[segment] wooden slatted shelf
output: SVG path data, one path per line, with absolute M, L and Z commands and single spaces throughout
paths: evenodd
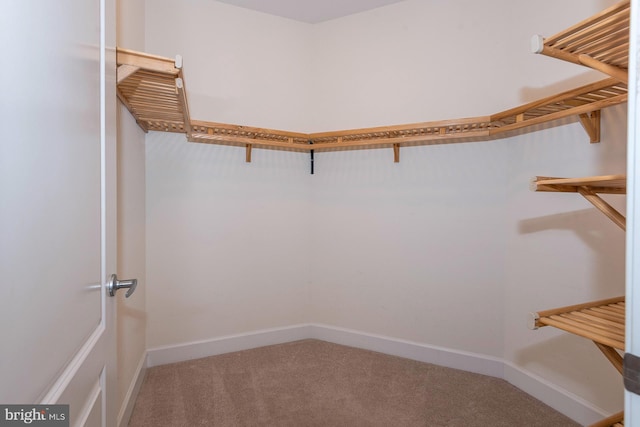
M 615 194 L 626 194 L 626 175 L 622 174 L 612 175 L 595 176 L 576 178 L 568 178 L 536 177 L 534 181 L 534 191 L 559 192 L 579 192 L 579 188 L 586 187 L 596 193 Z
M 360 148 L 370 148 L 390 146 L 394 144 L 445 143 L 459 142 L 461 140 L 477 139 L 481 140 L 489 138 L 493 126 L 489 116 L 470 118 L 417 123 L 400 125 L 335 131 L 309 134 L 309 138 L 313 143 L 313 149 L 317 151 L 327 151 L 339 149 Z
M 243 146 L 250 145 L 264 148 L 281 149 L 287 149 L 295 151 L 303 151 L 308 152 L 310 141 L 308 134 L 236 125 L 220 123 L 200 121 L 193 120 L 192 123 L 192 132 L 188 137 L 189 141 L 196 142 L 218 144 L 239 145 Z
M 593 143 L 600 140 L 600 109 L 625 102 L 627 98 L 627 86 L 615 79 L 611 78 L 568 91 L 489 116 L 463 119 L 340 131 L 310 134 L 309 139 L 313 141 L 313 149 L 319 151 L 360 147 L 388 146 L 392 144 L 408 145 L 418 143 L 453 143 L 471 139 L 482 140 L 499 138 L 512 131 L 572 116 L 579 116 Z
M 616 224 L 624 230 L 626 227 L 626 218 L 597 194 L 626 194 L 626 175 L 606 175 L 604 176 L 595 176 L 579 178 L 567 178 L 535 177 L 532 183 L 532 190 L 536 191 L 551 192 L 566 192 L 579 193 Z
M 578 116 L 583 126 L 591 138 L 591 142 L 600 142 L 600 109 L 627 101 L 627 84 L 620 83 L 617 79 L 611 78 L 601 81 L 568 91 L 492 115 L 490 120 L 494 126 L 492 133 L 494 135 L 571 116 Z
M 532 313 L 530 317 L 529 326 L 532 330 L 545 326 L 551 326 L 582 337 L 592 340 L 613 366 L 622 374 L 623 370 L 623 359 L 619 352 L 625 351 L 625 297 L 618 297 L 609 299 Z M 575 178 L 535 177 L 532 183 L 532 191 L 548 192 L 579 193 L 621 228 L 625 230 L 625 217 L 602 199 L 598 194 L 626 194 L 626 175 L 606 175 Z M 618 427 L 623 426 L 624 413 L 620 412 L 592 425 L 591 427 Z
M 570 306 L 533 313 L 530 320 L 530 328 L 535 329 L 545 326 L 552 326 L 582 337 L 587 338 L 595 342 L 623 351 L 625 343 L 625 304 L 624 297 L 618 297 L 584 304 Z
M 194 121 L 190 119 L 181 62 L 161 57 L 118 48 L 117 52 L 118 74 L 118 97 L 127 107 L 143 130 L 185 133 L 189 141 L 195 142 L 244 146 L 247 150 L 247 161 L 251 161 L 251 147 L 292 150 L 301 152 L 390 147 L 394 149 L 394 160 L 399 162 L 399 149 L 403 146 L 479 141 L 503 137 L 512 131 L 572 116 L 577 116 L 592 142 L 600 142 L 600 109 L 627 101 L 627 83 L 630 1 L 626 0 L 547 39 L 535 36 L 533 48 L 536 52 L 594 68 L 609 74 L 611 78 L 487 116 L 399 125 L 308 134 L 204 121 Z
M 622 82 L 627 83 L 628 79 L 628 60 L 630 16 L 630 0 L 625 0 L 551 37 L 544 39 L 540 36 L 533 37 L 532 46 L 534 52 L 593 68 L 616 78 Z
M 117 54 L 118 70 L 118 97 L 127 107 L 143 130 L 148 130 L 185 133 L 189 141 L 205 143 L 247 146 L 248 154 L 251 147 L 292 150 L 305 152 L 363 148 L 394 147 L 396 162 L 399 158 L 399 146 L 452 143 L 464 141 L 480 141 L 502 137 L 511 131 L 572 116 L 578 116 L 593 143 L 600 140 L 600 108 L 625 102 L 627 98 L 627 86 L 612 78 L 578 88 L 488 116 L 349 130 L 310 134 L 203 121 L 191 120 L 189 113 L 181 65 L 170 59 L 118 48 Z
M 622 374 L 623 370 L 623 359 L 619 352 L 625 350 L 625 297 L 620 297 L 614 298 L 538 312 L 530 314 L 529 327 L 535 329 L 546 326 L 551 326 L 582 337 L 592 340 L 614 367 Z M 624 413 L 620 412 L 590 426 L 592 427 L 623 426 Z
M 146 132 L 150 130 L 170 132 L 191 133 L 191 123 L 181 67 L 181 61 L 179 57 L 175 60 L 133 51 L 117 48 L 117 96 L 129 110 L 140 127 Z

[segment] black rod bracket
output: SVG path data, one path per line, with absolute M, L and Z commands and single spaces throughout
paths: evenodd
M 312 148 L 310 151 L 310 172 L 313 176 L 314 172 L 314 151 Z M 310 145 L 313 145 L 313 142 L 314 141 L 310 140 L 308 141 Z

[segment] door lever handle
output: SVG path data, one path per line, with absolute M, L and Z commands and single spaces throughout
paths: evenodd
M 111 297 L 115 296 L 117 290 L 124 288 L 128 288 L 128 290 L 124 297 L 128 298 L 132 295 L 135 290 L 137 286 L 137 279 L 118 280 L 116 274 L 112 274 L 108 284 L 107 283 L 107 288 Z

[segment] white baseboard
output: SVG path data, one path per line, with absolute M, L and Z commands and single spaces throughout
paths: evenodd
M 607 417 L 612 415 L 581 398 L 532 373 L 526 371 L 514 365 L 510 362 L 504 361 L 504 379 L 511 384 L 567 416 L 582 425 L 590 425 Z
M 309 325 L 296 325 L 288 327 L 261 330 L 243 334 L 225 336 L 213 339 L 153 348 L 147 351 L 147 366 L 150 367 L 222 354 L 232 352 L 295 341 L 310 338 Z
M 145 376 L 147 367 L 146 362 L 146 355 L 143 354 L 139 362 L 134 375 L 119 412 L 117 422 L 118 427 L 126 427 L 129 423 L 130 418 L 133 411 L 134 405 Z
M 315 339 L 406 358 L 423 362 L 481 374 L 503 379 L 581 424 L 588 425 L 610 415 L 581 398 L 563 389 L 500 358 L 434 346 L 320 324 L 303 324 L 286 327 L 270 329 L 194 342 L 153 348 L 147 351 L 147 366 L 150 367 L 205 357 L 305 339 Z
M 498 358 L 473 353 L 465 352 L 398 339 L 379 335 L 369 334 L 358 331 L 323 325 L 310 325 L 312 336 L 308 337 L 334 343 L 378 352 L 456 369 L 502 378 L 503 374 L 503 361 Z

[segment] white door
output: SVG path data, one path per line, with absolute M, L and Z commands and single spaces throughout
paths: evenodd
M 115 9 L 113 0 L 4 0 L 0 5 L 0 233 L 0 404 L 70 404 L 70 425 L 115 426 L 115 343 L 113 329 L 115 299 L 107 297 L 104 287 L 111 272 L 115 272 L 115 104 L 114 73 Z

